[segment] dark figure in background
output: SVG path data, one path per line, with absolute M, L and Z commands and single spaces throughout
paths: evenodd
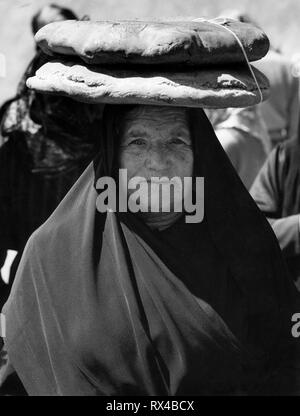
M 96 135 L 99 131 L 99 125 L 101 121 L 101 107 L 77 103 L 70 99 L 61 97 L 45 96 L 29 90 L 26 86 L 26 79 L 34 74 L 37 69 L 45 62 L 46 58 L 41 51 L 37 50 L 34 58 L 26 70 L 22 79 L 19 84 L 16 96 L 4 104 L 0 111 L 0 269 L 4 265 L 7 249 L 15 250 L 19 253 L 11 266 L 9 288 L 0 278 L 0 307 L 7 298 L 24 246 L 31 233 L 47 219 L 77 179 L 98 150 Z M 34 33 L 45 24 L 55 21 L 76 18 L 73 12 L 55 5 L 45 7 L 34 16 L 32 22 L 32 29 Z
M 257 177 L 251 189 L 251 194 L 261 210 L 268 218 L 279 241 L 282 250 L 287 262 L 289 269 L 299 291 L 300 289 L 300 136 L 298 140 L 288 141 L 281 144 L 275 148 L 268 158 Z
M 35 14 L 32 19 L 31 25 L 33 34 L 36 34 L 38 30 L 49 23 L 57 21 L 68 20 L 79 20 L 72 10 L 65 8 L 59 6 L 55 4 L 51 4 L 44 7 Z

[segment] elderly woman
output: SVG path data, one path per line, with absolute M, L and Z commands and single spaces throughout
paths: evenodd
M 3 310 L 6 331 L 5 344 L 11 365 L 15 368 L 29 395 L 179 395 L 275 393 L 296 392 L 297 387 L 282 367 L 288 355 L 290 368 L 294 365 L 293 344 L 298 342 L 291 335 L 291 319 L 298 306 L 293 284 L 287 278 L 277 241 L 268 224 L 243 186 L 219 143 L 209 122 L 202 110 L 165 107 L 115 105 L 106 107 L 104 111 L 101 141 L 102 150 L 93 164 L 89 166 L 45 224 L 32 235 L 25 249 L 11 295 Z M 100 213 L 96 206 L 101 191 L 97 185 L 102 177 L 113 177 L 118 182 L 118 169 L 125 169 L 129 179 L 143 177 L 147 183 L 154 177 L 205 178 L 205 213 L 203 221 L 188 223 L 184 212 L 176 212 L 172 198 L 169 212 L 124 212 L 120 209 Z

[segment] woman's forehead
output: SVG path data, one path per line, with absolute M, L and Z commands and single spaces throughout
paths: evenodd
M 170 107 L 148 106 L 138 106 L 128 112 L 124 118 L 125 125 L 125 129 L 127 130 L 138 127 L 144 128 L 161 127 L 163 126 L 173 128 L 178 126 L 187 128 L 187 114 L 185 108 L 177 107 Z

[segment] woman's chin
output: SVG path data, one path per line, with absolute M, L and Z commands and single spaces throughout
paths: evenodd
M 143 203 L 142 201 L 139 205 L 139 210 L 138 212 L 142 214 L 146 214 L 148 216 L 152 216 L 164 214 L 170 214 L 176 212 L 182 212 L 182 203 L 180 200 L 175 206 L 174 201 L 173 201 L 169 203 L 165 201 L 153 201 L 149 204 L 147 200 Z M 128 207 L 130 212 L 137 212 L 136 208 L 131 210 L 130 207 L 130 203 Z

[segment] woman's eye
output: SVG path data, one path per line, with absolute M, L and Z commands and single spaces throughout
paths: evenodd
M 135 145 L 140 146 L 145 144 L 145 140 L 141 139 L 133 139 L 135 140 L 131 140 L 128 144 L 129 145 Z
M 172 144 L 180 145 L 181 144 L 186 144 L 182 139 L 178 138 L 174 138 L 170 140 L 169 143 Z

